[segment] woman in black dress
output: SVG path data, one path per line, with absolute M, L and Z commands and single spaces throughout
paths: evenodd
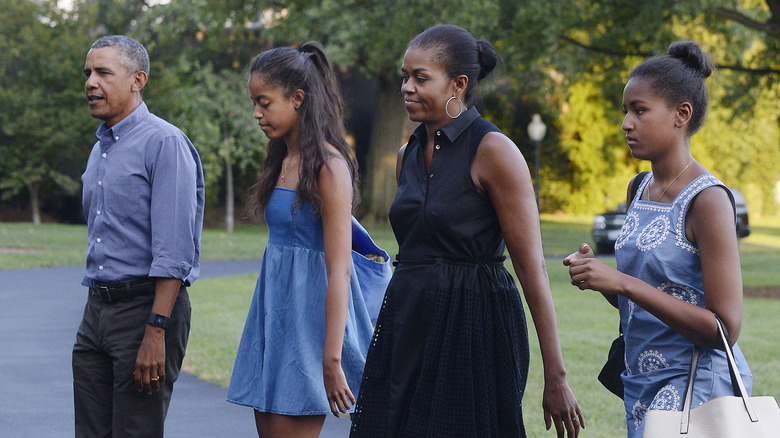
M 398 191 L 390 211 L 390 220 L 399 245 L 398 265 L 390 282 L 368 355 L 351 434 L 352 438 L 379 437 L 525 437 L 521 404 L 527 378 L 529 356 L 527 331 L 522 302 L 513 279 L 503 265 L 506 244 L 539 335 L 545 379 L 543 405 L 548 430 L 554 424 L 559 436 L 577 437 L 585 419 L 568 384 L 558 339 L 555 314 L 543 256 L 537 207 L 527 164 L 515 144 L 467 103 L 477 82 L 487 76 L 497 64 L 497 55 L 489 42 L 476 40 L 461 27 L 445 25 L 427 29 L 410 43 L 403 59 L 401 90 L 410 119 L 421 123 L 399 152 L 397 164 Z

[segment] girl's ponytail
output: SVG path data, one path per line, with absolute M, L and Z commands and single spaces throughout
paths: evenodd
M 317 72 L 322 79 L 325 93 L 328 101 L 336 104 L 339 117 L 343 117 L 343 104 L 336 76 L 330 63 L 325 53 L 324 47 L 318 42 L 314 41 L 310 41 L 300 46 L 299 51 L 303 56 L 313 64 Z

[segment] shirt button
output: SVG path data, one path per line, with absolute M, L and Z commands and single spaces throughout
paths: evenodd
M 436 134 L 438 136 L 442 135 L 441 134 L 441 131 L 437 131 Z
M 98 268 L 98 269 L 102 271 L 104 268 L 101 264 Z
M 114 138 L 116 142 L 117 141 L 119 140 L 119 136 L 115 136 Z
M 434 176 L 434 174 L 430 174 L 430 178 L 433 178 Z
M 97 243 L 101 243 L 102 239 L 101 241 L 101 238 L 98 238 L 96 239 Z
M 98 185 L 101 186 L 102 186 L 102 181 L 98 181 Z
M 101 211 L 99 210 L 97 210 L 96 214 L 99 215 L 101 214 Z
M 435 149 L 438 150 L 440 149 L 440 145 L 435 145 Z
M 106 157 L 106 153 L 102 153 L 102 157 L 105 158 Z

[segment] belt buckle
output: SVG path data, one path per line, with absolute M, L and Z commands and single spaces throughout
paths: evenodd
M 97 291 L 98 295 L 101 299 L 103 301 L 108 303 L 112 303 L 112 298 L 110 293 L 110 289 L 106 286 L 101 286 L 97 285 L 99 286 L 95 286 L 95 290 Z

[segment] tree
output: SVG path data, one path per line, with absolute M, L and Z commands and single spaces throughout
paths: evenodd
M 543 171 L 553 183 L 543 186 L 542 208 L 588 213 L 612 207 L 624 198 L 627 180 L 638 170 L 638 163 L 629 156 L 619 128 L 621 92 L 629 70 L 647 56 L 664 52 L 671 42 L 689 39 L 698 40 L 712 55 L 721 68 L 708 82 L 711 99 L 708 121 L 692 142 L 693 153 L 703 164 L 729 184 L 745 189 L 750 204 L 759 207 L 753 210 L 770 213 L 777 206 L 771 201 L 773 188 L 779 175 L 775 164 L 780 157 L 778 126 L 780 111 L 776 104 L 780 97 L 780 45 L 772 30 L 777 28 L 777 0 L 715 0 L 638 2 L 590 1 L 565 0 L 561 2 L 530 1 L 504 19 L 509 25 L 500 41 L 511 74 L 525 76 L 526 81 L 510 81 L 508 95 L 527 93 L 527 86 L 545 91 L 545 95 L 531 92 L 528 100 L 539 102 L 552 127 L 548 131 L 554 138 L 543 159 Z M 613 160 L 609 168 L 593 163 L 596 157 L 600 160 Z M 731 17 L 743 16 L 741 21 L 722 19 L 728 10 Z M 510 23 L 526 23 L 525 28 Z M 756 24 L 748 29 L 745 22 Z
M 551 126 L 543 146 L 542 172 L 548 180 L 541 195 L 541 209 L 587 213 L 610 207 L 625 195 L 625 183 L 640 165 L 630 157 L 619 129 L 620 93 L 628 70 L 647 55 L 664 51 L 671 41 L 695 37 L 712 43 L 713 55 L 726 70 L 724 81 L 713 85 L 713 106 L 725 105 L 731 109 L 714 117 L 696 140 L 710 137 L 706 129 L 717 130 L 724 125 L 735 126 L 746 121 L 746 110 L 757 107 L 765 89 L 776 95 L 777 46 L 771 38 L 731 21 L 716 18 L 729 13 L 771 34 L 776 18 L 776 0 L 696 0 L 689 2 L 668 1 L 627 3 L 604 0 L 555 2 L 532 0 L 519 5 L 512 0 L 435 2 L 427 0 L 318 1 L 304 0 L 259 3 L 242 0 L 231 0 L 223 10 L 214 12 L 215 22 L 250 23 L 278 44 L 295 44 L 314 38 L 326 44 L 329 54 L 343 70 L 357 70 L 375 79 L 377 85 L 375 111 L 364 174 L 364 212 L 370 220 L 383 222 L 395 190 L 394 171 L 396 152 L 403 139 L 399 137 L 405 116 L 398 93 L 398 69 L 405 46 L 415 34 L 437 23 L 454 23 L 469 29 L 475 36 L 491 40 L 505 61 L 505 71 L 486 98 L 484 113 L 502 126 L 527 156 L 531 154 L 525 131 L 531 112 L 542 112 Z M 596 157 L 611 163 L 600 169 L 584 166 Z M 739 156 L 741 169 L 759 164 L 749 156 Z M 728 167 L 724 164 L 713 163 L 714 172 Z M 765 120 L 777 118 L 776 111 L 771 109 Z M 772 184 L 763 184 L 763 199 Z M 722 138 L 740 142 L 733 133 Z M 757 141 L 773 141 L 772 134 Z
M 0 182 L 3 199 L 7 199 L 26 189 L 29 196 L 32 222 L 41 223 L 40 189 L 50 182 L 67 193 L 74 193 L 79 189 L 78 177 L 81 166 L 76 164 L 85 159 L 90 139 L 89 117 L 74 109 L 84 106 L 82 69 L 87 37 L 81 26 L 65 12 L 47 3 L 40 3 L 27 0 L 9 0 L 0 11 L 0 52 L 4 54 L 0 61 L 0 104 L 3 108 L 0 118 Z
M 406 115 L 400 95 L 400 65 L 407 44 L 415 35 L 429 27 L 441 23 L 456 23 L 468 29 L 477 36 L 489 35 L 496 21 L 491 18 L 498 15 L 497 2 L 488 0 L 481 2 L 477 10 L 471 0 L 455 0 L 444 2 L 433 0 L 345 0 L 294 0 L 281 3 L 272 1 L 262 3 L 233 0 L 229 9 L 223 16 L 233 22 L 251 22 L 263 27 L 262 35 L 282 44 L 299 44 L 309 40 L 318 40 L 325 45 L 332 60 L 344 71 L 354 69 L 374 79 L 377 85 L 371 135 L 367 150 L 366 168 L 361 172 L 365 186 L 363 192 L 363 214 L 371 221 L 386 222 L 388 209 L 395 195 L 395 165 L 398 149 L 405 140 L 401 138 Z M 355 95 L 356 100 L 367 97 Z
M 146 11 L 133 28 L 142 38 L 150 53 L 155 81 L 152 85 L 149 101 L 159 113 L 178 125 L 191 139 L 201 155 L 207 188 L 207 206 L 212 206 L 225 199 L 225 226 L 228 233 L 233 231 L 235 221 L 236 175 L 254 179 L 261 165 L 267 141 L 252 117 L 252 108 L 247 89 L 246 66 L 263 45 L 256 29 L 240 25 L 229 25 L 228 17 L 220 14 L 225 10 L 222 5 L 202 0 L 189 2 L 179 2 L 155 6 Z M 222 183 L 224 190 L 218 189 Z
M 234 170 L 238 170 L 245 175 L 249 169 L 254 173 L 259 169 L 267 142 L 251 115 L 245 74 L 224 70 L 216 74 L 210 65 L 192 67 L 190 79 L 186 86 L 182 87 L 184 99 L 179 117 L 182 129 L 186 131 L 201 154 L 208 187 L 214 187 L 218 181 L 224 178 L 225 220 L 226 232 L 232 232 L 234 227 L 235 185 Z

